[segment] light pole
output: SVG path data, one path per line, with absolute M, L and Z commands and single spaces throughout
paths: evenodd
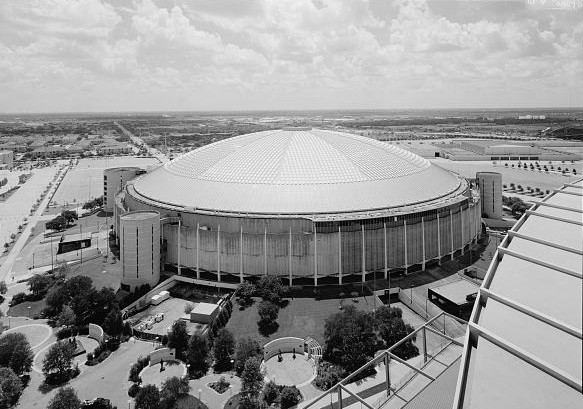
M 28 306 L 27 308 L 28 312 L 28 316 L 30 319 L 30 314 L 31 306 Z

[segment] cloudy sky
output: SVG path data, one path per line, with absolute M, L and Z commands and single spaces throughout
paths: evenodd
M 580 0 L 486 0 L 482 1 L 422 0 L 400 1 L 380 0 L 164 0 L 1 0 L 0 5 L 0 112 L 202 110 L 509 107 L 579 107 L 583 105 L 583 5 Z

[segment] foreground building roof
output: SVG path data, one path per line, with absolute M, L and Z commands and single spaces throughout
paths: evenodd
M 523 216 L 501 244 L 480 290 L 469 326 L 469 336 L 463 354 L 454 407 L 475 409 L 490 408 L 571 408 L 583 406 L 582 384 L 583 352 L 582 332 L 583 278 L 583 179 L 575 183 L 565 185 L 539 202 Z
M 138 194 L 148 200 L 174 206 L 180 206 L 209 211 L 270 214 L 303 214 L 338 213 L 393 208 L 422 204 L 440 203 L 460 193 L 466 185 L 461 178 L 406 150 L 368 138 L 340 132 L 305 128 L 288 129 L 260 132 L 238 136 L 207 145 L 177 158 L 137 180 L 132 186 Z

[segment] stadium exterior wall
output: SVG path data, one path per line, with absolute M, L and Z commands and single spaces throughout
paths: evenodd
M 117 200 L 116 218 L 127 211 L 152 210 L 159 212 L 162 218 L 181 215 L 180 240 L 178 236 L 178 224 L 162 223 L 160 231 L 163 262 L 178 265 L 178 247 L 180 246 L 180 266 L 194 271 L 197 278 L 210 276 L 217 281 L 241 281 L 245 278 L 267 274 L 280 276 L 290 283 L 299 278 L 307 279 L 316 286 L 325 276 L 328 283 L 371 279 L 371 273 L 387 275 L 389 271 L 418 266 L 423 269 L 428 262 L 452 258 L 455 252 L 462 252 L 480 234 L 480 198 L 468 190 L 467 194 L 458 196 L 454 202 L 438 204 L 421 212 L 394 215 L 378 218 L 332 221 L 316 221 L 300 217 L 266 217 L 204 214 L 196 211 L 145 202 L 134 193 L 130 181 L 121 200 Z

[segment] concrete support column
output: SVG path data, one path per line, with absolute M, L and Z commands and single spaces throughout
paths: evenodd
M 317 233 L 315 223 L 314 225 L 314 285 L 317 286 L 318 278 L 318 265 L 317 240 Z
M 342 274 L 342 241 L 341 228 L 339 225 L 338 230 L 338 265 L 339 283 L 341 286 L 343 277 Z
M 293 281 L 292 274 L 292 248 L 293 250 L 292 243 L 292 231 L 290 226 L 289 233 L 289 239 L 288 258 L 288 264 L 289 282 L 289 286 L 292 286 L 292 279 Z
M 461 254 L 464 255 L 465 253 L 464 249 L 465 245 L 464 234 L 464 217 L 463 210 L 462 206 L 460 206 L 459 215 L 460 213 L 461 227 Z
M 404 252 L 405 264 L 405 268 L 409 267 L 408 266 L 408 251 L 407 232 L 407 224 L 405 219 L 404 221 Z
M 264 274 L 266 275 L 268 274 L 267 263 L 267 230 L 265 226 L 264 233 L 264 246 L 263 244 L 264 250 Z
M 240 255 L 239 262 L 239 269 L 240 283 L 244 282 L 243 275 L 243 229 L 241 224 L 240 229 L 240 237 L 239 248 L 240 252 L 239 257 Z
M 390 396 L 390 388 L 391 384 L 390 377 L 390 357 L 386 351 L 385 354 L 385 366 L 386 382 L 386 386 L 387 396 Z
M 177 258 L 177 269 L 178 275 L 181 275 L 181 220 L 179 217 L 178 222 L 178 230 L 177 251 L 178 249 Z
M 440 220 L 439 213 L 437 213 L 437 235 L 438 241 L 437 239 L 438 251 L 438 257 L 439 261 L 438 264 L 441 265 L 441 260 L 442 256 L 441 251 L 441 241 L 440 224 Z
M 361 225 L 362 237 L 362 249 L 361 260 L 362 278 L 362 282 L 366 282 L 366 263 L 365 234 L 364 224 Z
M 220 225 L 218 225 L 217 234 L 217 281 L 220 282 L 221 280 L 221 266 L 220 262 L 221 260 L 220 241 Z
M 388 265 L 387 246 L 387 232 L 386 221 L 383 225 L 384 241 L 384 279 L 386 280 L 388 276 Z
M 196 271 L 197 279 L 200 279 L 200 266 L 199 264 L 200 260 L 199 256 L 200 248 L 200 237 L 199 233 L 200 227 L 200 223 L 197 223 L 196 230 Z
M 427 337 L 426 339 L 427 333 L 425 328 L 424 326 L 422 330 L 423 334 L 423 355 L 424 363 L 427 363 Z
M 453 218 L 453 213 L 451 209 L 450 210 L 450 232 L 451 246 L 451 250 L 450 257 L 452 261 L 454 258 L 455 249 L 454 246 L 454 237 Z
M 423 215 L 421 219 L 422 231 L 422 270 L 425 270 L 426 265 L 426 261 L 425 236 L 425 230 L 424 219 Z

